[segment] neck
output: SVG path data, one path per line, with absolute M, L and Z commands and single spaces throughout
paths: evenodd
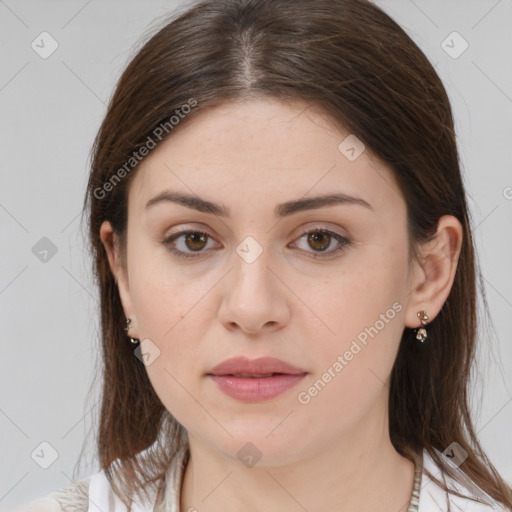
M 335 510 L 346 512 L 388 512 L 407 512 L 414 481 L 414 463 L 398 454 L 390 442 L 386 419 L 378 428 L 361 428 L 360 424 L 354 430 L 357 434 L 315 450 L 312 454 L 278 465 L 256 465 L 250 468 L 245 467 L 240 461 L 211 448 L 189 434 L 190 457 L 184 476 L 181 491 L 181 511 L 214 511 L 233 512 L 241 510 L 254 511 L 270 511 L 305 510 L 312 512 Z M 382 436 L 375 436 L 379 430 Z

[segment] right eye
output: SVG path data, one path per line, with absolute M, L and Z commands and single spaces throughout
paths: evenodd
M 164 244 L 170 252 L 179 257 L 190 258 L 200 257 L 206 251 L 203 251 L 207 244 L 209 238 L 212 239 L 208 233 L 194 230 L 185 230 L 174 234 L 164 240 Z M 181 243 L 175 243 L 182 238 Z M 181 248 L 177 248 L 176 245 L 181 245 Z

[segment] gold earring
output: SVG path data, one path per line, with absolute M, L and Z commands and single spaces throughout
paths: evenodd
M 417 332 L 416 337 L 419 341 L 423 343 L 427 337 L 427 330 L 422 327 L 420 328 L 415 329 L 415 332 Z M 423 326 L 427 325 L 428 316 L 426 312 L 422 310 L 417 313 L 417 315 L 420 319 L 421 322 Z
M 139 339 L 130 337 L 128 333 L 128 332 L 130 328 L 131 319 L 127 317 L 126 316 L 125 324 L 126 322 L 126 326 L 124 329 L 130 339 L 131 343 L 136 344 L 140 343 L 140 341 Z

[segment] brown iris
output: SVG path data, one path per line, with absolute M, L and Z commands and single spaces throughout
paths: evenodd
M 193 251 L 199 251 L 203 249 L 207 242 L 208 235 L 201 233 L 187 233 L 185 236 L 185 241 L 187 248 Z
M 328 233 L 320 232 L 313 232 L 308 234 L 308 242 L 312 248 L 317 249 L 323 251 L 329 247 L 331 237 Z

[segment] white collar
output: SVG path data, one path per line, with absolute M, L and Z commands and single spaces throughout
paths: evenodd
M 494 511 L 507 512 L 503 505 L 500 504 L 472 482 L 467 475 L 463 472 L 461 468 L 447 462 L 457 474 L 457 480 L 452 478 L 438 466 L 428 452 L 424 448 L 423 453 L 423 469 L 418 512 L 445 512 L 451 509 L 454 512 L 464 511 L 479 512 L 487 512 Z M 466 497 L 461 497 L 448 493 L 436 482 L 425 473 L 426 470 L 430 471 L 434 477 L 444 482 L 448 488 L 456 491 Z M 444 460 L 446 460 L 439 451 L 434 448 L 435 452 Z

